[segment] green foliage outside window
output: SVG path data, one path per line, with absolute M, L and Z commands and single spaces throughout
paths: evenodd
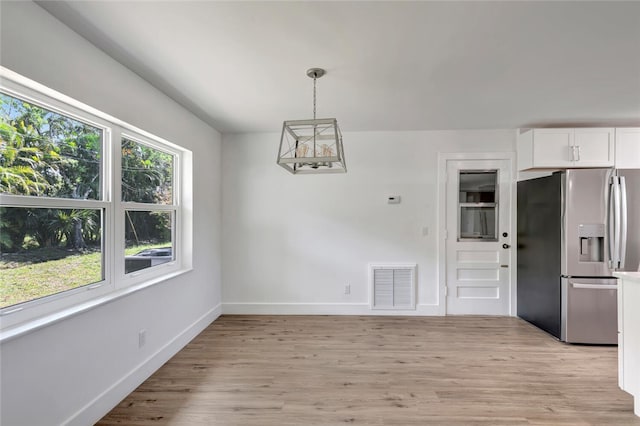
M 83 199 L 99 199 L 101 180 L 102 131 L 92 126 L 7 95 L 0 93 L 0 192 L 7 194 L 44 197 Z M 0 249 L 4 252 L 16 252 L 35 245 L 26 246 L 25 241 L 34 241 L 37 248 L 57 247 L 62 245 L 74 249 L 83 249 L 99 244 L 100 235 L 95 232 L 100 221 L 95 210 L 12 209 L 3 207 L 0 211 Z
M 92 126 L 6 95 L 0 93 L 0 192 L 9 194 L 82 199 L 100 199 L 100 168 L 102 149 L 102 131 Z

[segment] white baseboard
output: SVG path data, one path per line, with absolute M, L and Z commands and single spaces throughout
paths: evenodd
M 385 315 L 408 316 L 437 316 L 442 314 L 438 305 L 417 305 L 416 310 L 383 310 L 379 309 L 371 310 L 369 303 L 335 303 L 331 304 L 315 303 L 223 303 L 222 308 L 223 314 L 262 315 L 363 315 L 380 316 Z
M 222 314 L 222 304 L 218 305 L 203 315 L 174 338 L 127 374 L 99 395 L 63 423 L 67 425 L 81 425 L 94 424 L 110 411 L 114 407 L 148 378 L 195 337 Z

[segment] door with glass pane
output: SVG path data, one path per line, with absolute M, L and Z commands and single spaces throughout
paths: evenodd
M 447 164 L 446 207 L 446 231 L 447 314 L 470 314 L 509 315 L 510 285 L 510 254 L 512 237 L 510 231 L 511 202 L 510 197 L 511 175 L 509 160 L 449 160 Z

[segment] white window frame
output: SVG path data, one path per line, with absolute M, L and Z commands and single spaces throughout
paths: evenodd
M 117 221 L 115 230 L 116 238 L 116 246 L 123 248 L 116 255 L 116 265 L 117 287 L 122 288 L 147 280 L 151 277 L 157 277 L 180 267 L 181 254 L 183 247 L 181 236 L 183 232 L 177 232 L 182 226 L 180 178 L 180 152 L 173 148 L 157 142 L 135 132 L 122 130 L 117 140 L 118 152 L 121 152 L 121 143 L 124 138 L 174 156 L 172 183 L 172 204 L 162 204 L 122 201 L 121 185 L 122 181 L 121 156 L 117 156 L 117 164 L 116 169 L 118 174 L 116 191 L 118 200 L 116 216 L 122 220 Z M 175 214 L 172 225 L 172 244 L 173 260 L 162 264 L 125 274 L 125 223 L 124 216 L 126 211 L 168 211 Z
M 99 200 L 84 200 L 0 194 L 0 207 L 25 207 L 103 209 L 102 239 L 103 277 L 102 281 L 0 309 L 0 342 L 33 330 L 189 271 L 192 264 L 192 214 L 190 206 L 192 202 L 191 151 L 129 124 L 0 66 L 0 91 L 9 95 L 98 128 L 103 131 L 103 162 L 101 170 L 101 192 Z M 175 156 L 172 186 L 173 205 L 121 202 L 121 144 L 122 136 Z M 167 210 L 175 212 L 172 241 L 174 260 L 125 275 L 124 234 L 124 210 Z
M 495 242 L 499 241 L 499 208 L 500 170 L 496 169 L 467 169 L 458 171 L 458 184 L 457 217 L 457 241 L 462 242 Z M 495 179 L 494 202 L 460 202 L 459 195 L 461 183 L 460 176 L 463 172 L 480 173 L 488 173 L 495 172 Z M 495 238 L 484 238 L 462 237 L 462 209 L 465 207 L 476 207 L 481 208 L 486 207 L 494 209 L 494 226 Z

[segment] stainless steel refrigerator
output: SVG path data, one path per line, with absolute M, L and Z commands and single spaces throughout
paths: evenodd
M 612 275 L 614 271 L 636 271 L 640 269 L 640 170 L 586 169 L 575 169 L 555 173 L 550 176 L 517 182 L 517 214 L 518 218 L 517 253 L 517 311 L 519 316 L 564 341 L 574 343 L 617 344 L 617 315 L 616 278 Z

